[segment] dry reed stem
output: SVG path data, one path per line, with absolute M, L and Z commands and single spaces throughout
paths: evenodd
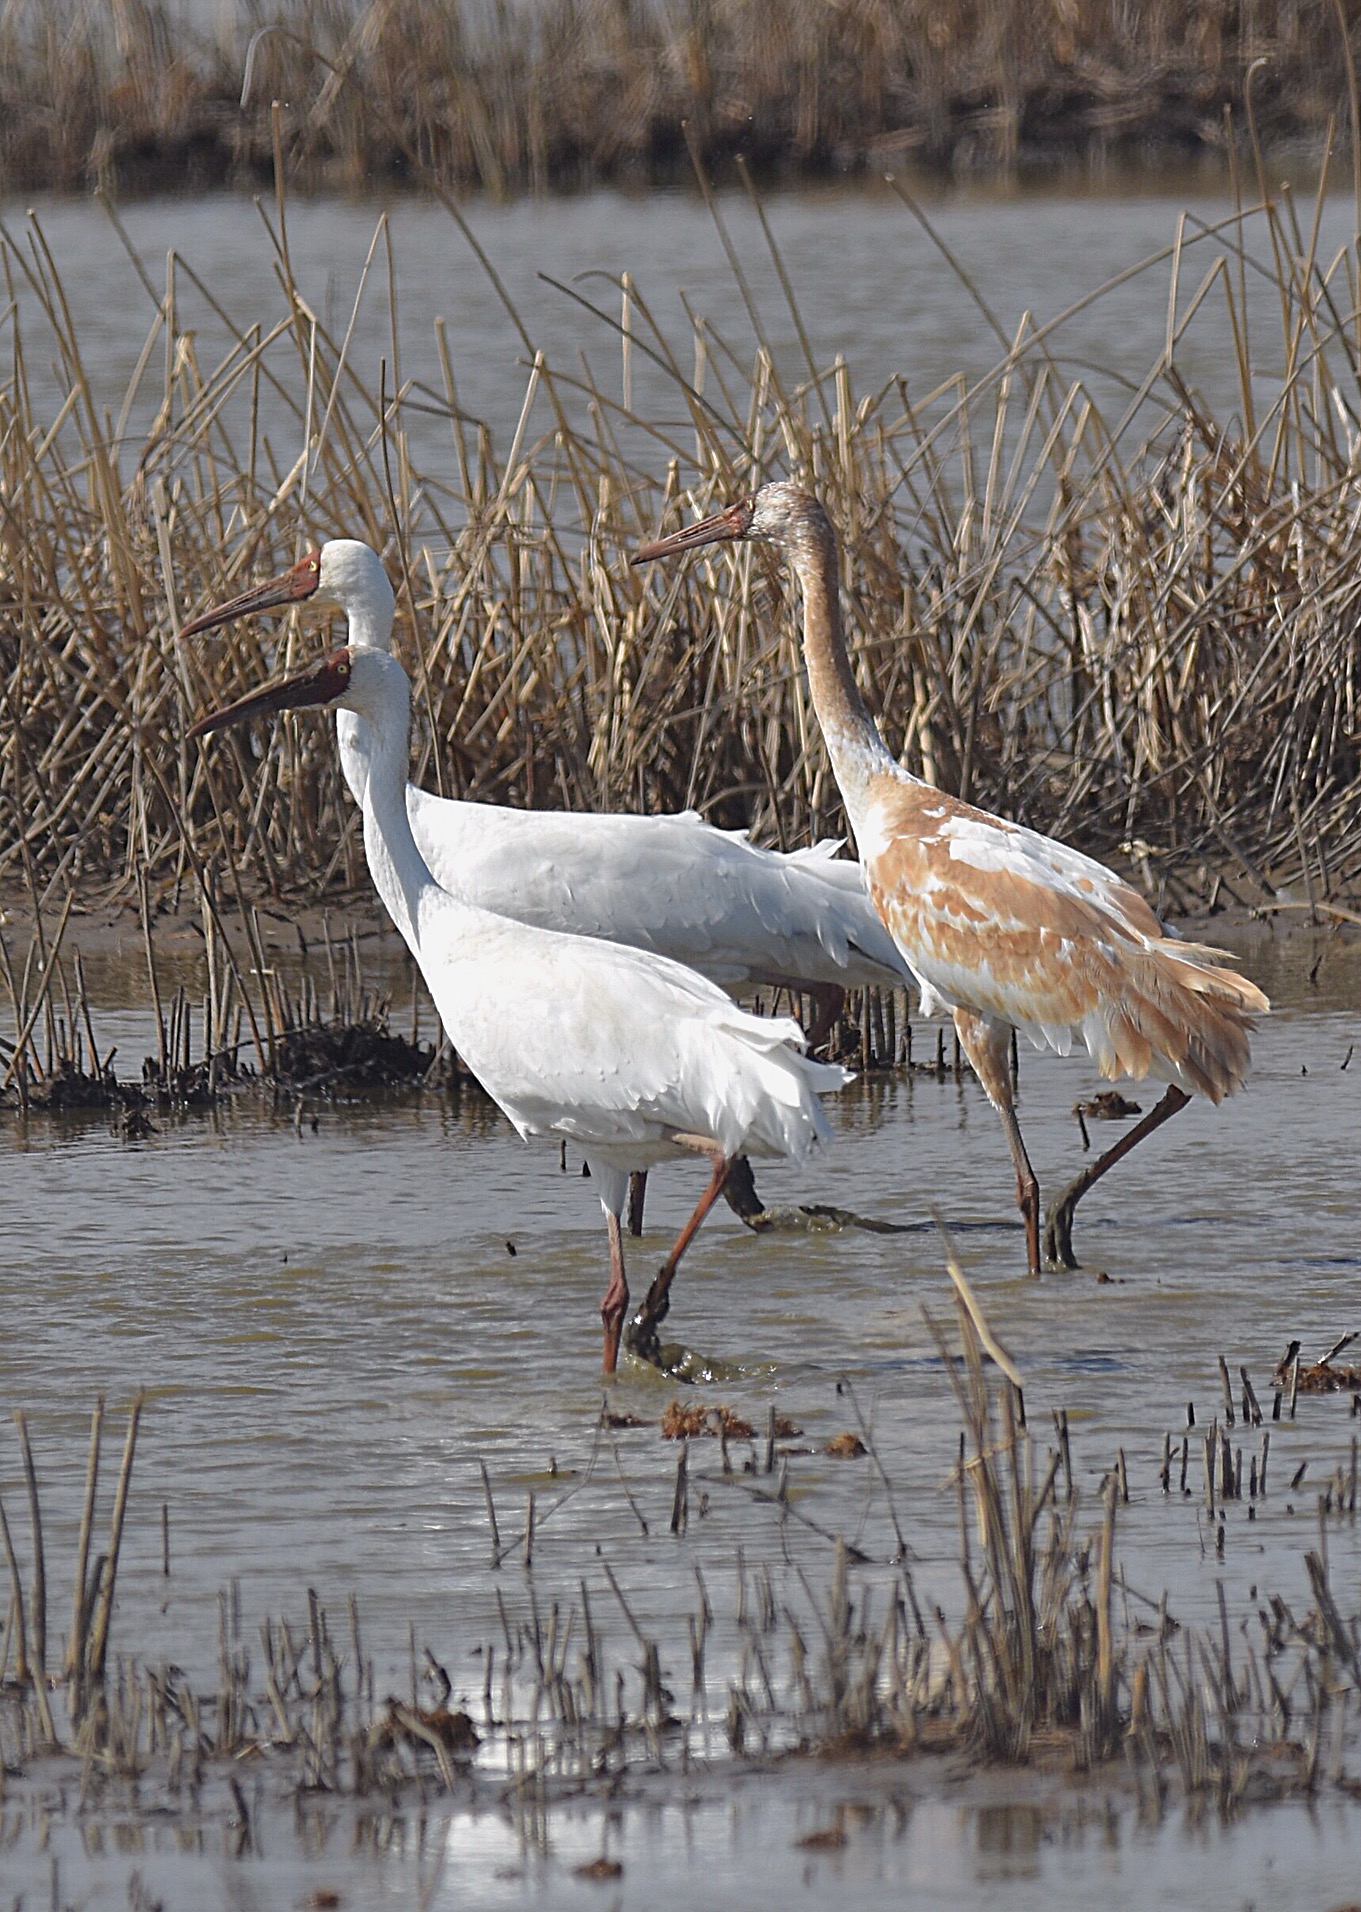
M 73 1585 L 73 1609 L 65 1672 L 68 1681 L 78 1686 L 82 1679 L 86 1661 L 86 1622 L 91 1610 L 91 1594 L 88 1581 L 89 1549 L 94 1517 L 104 1413 L 104 1397 L 99 1395 L 92 1413 L 86 1480 L 78 1539 L 76 1567 Z

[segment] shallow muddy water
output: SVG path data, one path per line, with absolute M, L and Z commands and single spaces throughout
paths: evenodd
M 698 1565 L 715 1611 L 708 1675 L 721 1716 L 740 1583 L 767 1569 L 777 1602 L 825 1595 L 832 1548 L 800 1518 L 853 1541 L 869 1558 L 856 1580 L 873 1589 L 890 1579 L 897 1518 L 921 1601 L 958 1611 L 957 1419 L 922 1310 L 952 1313 L 930 1206 L 938 1203 L 993 1324 L 1023 1369 L 1029 1418 L 1043 1453 L 1052 1409 L 1069 1410 L 1075 1478 L 1094 1528 L 1100 1482 L 1123 1448 L 1131 1493 L 1116 1522 L 1125 1609 L 1137 1621 L 1164 1592 L 1178 1621 L 1211 1622 L 1222 1583 L 1235 1639 L 1271 1592 L 1307 1607 L 1304 1551 L 1319 1544 L 1318 1492 L 1352 1450 L 1346 1397 L 1300 1398 L 1296 1420 L 1272 1423 L 1267 1496 L 1208 1516 L 1199 1440 L 1223 1406 L 1216 1357 L 1246 1366 L 1269 1416 L 1271 1367 L 1293 1337 L 1314 1357 L 1358 1323 L 1361 964 L 1356 950 L 1308 934 L 1252 940 L 1246 962 L 1281 1005 L 1260 1033 L 1250 1088 L 1217 1111 L 1196 1103 L 1083 1203 L 1075 1237 L 1086 1271 L 1027 1282 L 1001 1130 L 973 1081 L 917 1076 L 857 1083 L 833 1104 L 837 1146 L 804 1171 L 758 1168 L 768 1203 L 826 1202 L 902 1225 L 909 1232 L 747 1232 L 721 1208 L 702 1232 L 678 1279 L 669 1329 L 714 1363 L 698 1398 L 734 1404 L 761 1430 L 772 1401 L 805 1431 L 788 1463 L 793 1517 L 783 1521 L 735 1442 L 728 1476 L 714 1441 L 691 1442 L 690 1529 L 669 1533 L 676 1455 L 656 1425 L 678 1384 L 631 1366 L 610 1392 L 645 1424 L 601 1433 L 598 1301 L 605 1282 L 604 1228 L 590 1186 L 551 1149 L 526 1149 L 481 1098 L 267 1112 L 251 1101 L 212 1117 L 162 1118 L 153 1138 L 126 1144 L 102 1121 L 0 1120 L 8 1292 L 0 1400 L 28 1409 L 43 1496 L 55 1630 L 64 1626 L 91 1403 L 104 1391 L 115 1423 L 136 1389 L 148 1390 L 114 1625 L 114 1648 L 214 1685 L 223 1588 L 249 1644 L 265 1616 L 305 1616 L 309 1586 L 338 1620 L 353 1595 L 380 1689 L 406 1690 L 410 1638 L 443 1663 L 475 1714 L 501 1618 L 589 1594 L 615 1665 L 637 1658 L 604 1568 L 661 1650 L 665 1678 L 687 1684 Z M 625 1811 L 615 1832 L 629 1905 L 645 1877 L 702 1905 L 830 1894 L 855 1905 L 910 1886 L 927 1903 L 979 1905 L 1003 1876 L 1013 1903 L 1174 1903 L 1188 1864 L 1215 1885 L 1194 1902 L 1237 1906 L 1257 1898 L 1263 1854 L 1316 1867 L 1321 1894 L 1355 1820 L 1279 1808 L 1235 1830 L 1139 1829 L 1127 1801 L 1078 1824 L 1051 1800 L 1029 1832 L 1001 1831 L 982 1807 L 941 1802 L 906 1769 L 907 1809 L 881 1802 L 841 1853 L 812 1854 L 792 1844 L 857 1787 L 835 1767 L 825 1777 L 657 1800 Z M 583 1807 L 539 1849 L 515 1818 L 454 1813 L 381 1844 L 339 1831 L 346 1904 L 383 1904 L 423 1880 L 426 1904 L 614 1902 L 569 1869 L 599 1852 L 600 1810 Z M 264 1860 L 226 1861 L 217 1830 L 194 1852 L 147 1828 L 89 1860 L 71 1827 L 52 1845 L 80 1902 L 123 1904 L 126 1876 L 197 1878 L 195 1903 L 237 1903 L 259 1863 L 266 1903 L 292 1903 L 293 1834 L 265 1819 Z M 1021 1119 L 1047 1191 L 1082 1164 L 1071 1103 L 1097 1086 L 1086 1063 L 1021 1053 Z M 97 1036 L 128 1061 L 152 1046 L 134 972 L 116 974 L 92 961 Z M 698 1191 L 699 1169 L 670 1168 L 652 1178 L 646 1239 L 630 1255 L 639 1288 Z M 1359 1605 L 1361 1548 L 1355 1520 L 1326 1523 L 1333 1583 L 1345 1613 Z M 806 1453 L 864 1418 L 892 1488 L 892 1509 L 871 1462 Z M 47 1889 L 49 1855 L 21 1815 L 9 1854 L 28 1890 Z M 1159 1489 L 1163 1433 L 1184 1431 L 1194 1401 L 1187 1493 Z M 0 1435 L 0 1485 L 17 1527 L 24 1494 L 13 1436 Z M 479 1461 L 488 1467 L 508 1556 L 493 1574 Z M 728 1755 L 719 1727 L 693 1748 L 697 1772 Z M 532 1567 L 515 1544 L 535 1495 Z M 916 1024 L 916 1054 L 934 1054 L 934 1032 Z M 1260 1432 L 1233 1434 L 1255 1456 Z
M 129 1899 L 106 1883 L 116 1867 L 166 1904 L 209 1912 L 336 1903 L 351 1912 L 418 1906 L 425 1912 L 524 1907 L 637 1912 L 673 1904 L 702 1912 L 730 1912 L 733 1907 L 837 1906 L 872 1912 L 890 1904 L 949 1910 L 1004 1905 L 1019 1912 L 1092 1907 L 1240 1912 L 1278 1903 L 1343 1912 L 1356 1892 L 1357 1810 L 1354 1804 L 1274 1805 L 1230 1826 L 1177 1812 L 1156 1828 L 1139 1824 L 1127 1802 L 1099 1788 L 1036 1788 L 1016 1774 L 962 1790 L 932 1773 L 893 1781 L 835 1768 L 752 1772 L 722 1786 L 701 1779 L 669 1783 L 667 1797 L 625 1808 L 567 1803 L 543 1829 L 494 1813 L 367 1814 L 356 1822 L 318 1806 L 260 1816 L 259 1851 L 231 1857 L 220 1832 L 196 1838 L 140 1819 L 54 1827 L 31 1878 L 44 1893 L 57 1884 L 62 1902 L 121 1909 Z M 604 1854 L 622 1870 L 603 1882 L 578 1874 Z M 836 1851 L 809 1849 L 802 1841 L 835 1828 L 845 1839 Z M 11 1816 L 8 1859 L 21 1861 L 32 1833 L 14 1834 Z

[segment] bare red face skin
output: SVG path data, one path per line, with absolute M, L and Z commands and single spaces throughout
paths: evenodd
M 179 636 L 187 637 L 214 629 L 234 619 L 274 609 L 287 608 L 312 596 L 318 588 L 321 558 L 320 550 L 313 550 L 278 576 L 249 588 L 235 597 L 191 620 L 180 628 Z
M 287 709 L 329 705 L 343 696 L 349 685 L 351 673 L 351 650 L 345 647 L 314 661 L 310 665 L 195 721 L 186 734 L 191 739 L 246 721 L 255 716 Z
M 740 540 L 748 534 L 755 508 L 755 497 L 745 497 L 723 510 L 639 549 L 629 562 L 634 565 L 669 556 L 694 548 L 724 541 Z

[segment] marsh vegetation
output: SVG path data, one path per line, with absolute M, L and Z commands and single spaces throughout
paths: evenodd
M 943 0 L 921 7 L 866 0 L 831 8 L 812 0 L 689 0 L 680 7 L 581 0 L 490 7 L 463 0 L 433 10 L 412 0 L 287 0 L 196 17 L 154 0 L 123 0 L 108 10 L 65 0 L 22 0 L 6 9 L 0 41 L 5 90 L 0 189 L 117 187 L 127 191 L 267 183 L 280 153 L 301 182 L 353 190 L 388 183 L 515 193 L 615 182 L 655 185 L 689 179 L 692 152 L 725 173 L 742 157 L 763 177 L 800 178 L 912 165 L 971 173 L 1206 156 L 1219 164 L 1236 145 L 1323 145 L 1331 118 L 1345 114 L 1349 68 L 1347 9 L 1289 0 L 1269 4 L 1114 7 L 1095 0 L 1050 7 Z
M 267 755 L 233 739 L 229 773 L 183 741 L 186 724 L 317 640 L 246 629 L 230 645 L 176 642 L 178 621 L 334 531 L 364 537 L 385 552 L 399 589 L 399 644 L 416 681 L 416 777 L 448 792 L 531 806 L 697 808 L 784 846 L 844 828 L 800 671 L 794 610 L 765 561 L 732 553 L 663 578 L 631 572 L 627 557 L 646 536 L 784 469 L 821 493 L 839 530 L 854 663 L 892 748 L 929 779 L 1131 866 L 1162 909 L 1347 905 L 1359 882 L 1354 465 L 1360 431 L 1354 254 L 1320 252 L 1318 209 L 1277 194 L 1206 229 L 1187 219 L 1151 266 L 1170 286 L 1164 349 L 1143 371 L 1075 366 L 1065 354 L 1065 314 L 1008 331 L 962 268 L 956 296 L 995 329 L 998 359 L 988 374 L 919 393 L 901 377 L 859 393 L 844 362 L 815 362 L 792 290 L 778 315 L 749 302 L 755 353 L 740 352 L 695 312 L 686 337 L 666 331 L 636 284 L 563 289 L 619 365 L 618 382 L 546 360 L 507 297 L 500 310 L 528 365 L 520 422 L 507 444 L 463 409 L 442 330 L 434 341 L 442 383 L 403 377 L 394 317 L 391 356 L 371 379 L 351 359 L 352 312 L 326 324 L 291 277 L 286 205 L 279 200 L 265 237 L 277 267 L 277 306 L 207 363 L 191 312 L 228 328 L 227 303 L 175 256 L 162 286 L 138 257 L 149 320 L 135 377 L 115 418 L 101 407 L 41 219 L 0 239 L 15 291 L 0 400 L 4 559 L 0 664 L 8 720 L 0 750 L 0 884 L 33 877 L 56 896 L 74 881 L 131 899 L 144 872 L 156 903 L 200 879 L 314 895 L 363 883 L 359 836 L 322 726 L 288 726 Z M 1198 324 L 1232 344 L 1239 407 L 1214 417 L 1181 364 Z M 396 302 L 401 271 L 380 220 L 360 293 Z M 30 358 L 56 359 L 65 396 L 54 415 L 35 409 Z M 1249 322 L 1249 282 L 1275 288 L 1280 331 L 1269 341 Z M 413 450 L 434 421 L 447 433 L 442 457 Z M 450 240 L 477 241 L 452 206 Z M 773 320 L 804 347 L 776 351 Z M 749 297 L 742 257 L 729 247 L 731 272 Z

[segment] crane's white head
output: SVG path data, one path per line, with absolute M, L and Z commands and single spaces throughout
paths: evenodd
M 396 602 L 378 553 L 360 540 L 333 539 L 307 554 L 283 573 L 252 587 L 186 623 L 180 630 L 181 638 L 209 631 L 237 618 L 300 605 L 326 612 L 340 610 L 347 618 L 351 648 L 388 650 Z
M 794 483 L 773 482 L 721 511 L 641 548 L 630 561 L 636 565 L 714 543 L 749 540 L 769 541 L 795 558 L 809 542 L 822 544 L 832 536 L 824 509 L 813 495 Z
M 409 710 L 409 681 L 399 662 L 388 653 L 368 646 L 345 646 L 325 655 L 305 667 L 280 678 L 222 708 L 201 717 L 186 732 L 192 738 L 247 721 L 256 716 L 289 709 L 316 707 L 350 711 L 375 723 L 385 722 L 399 706 L 403 723 Z

